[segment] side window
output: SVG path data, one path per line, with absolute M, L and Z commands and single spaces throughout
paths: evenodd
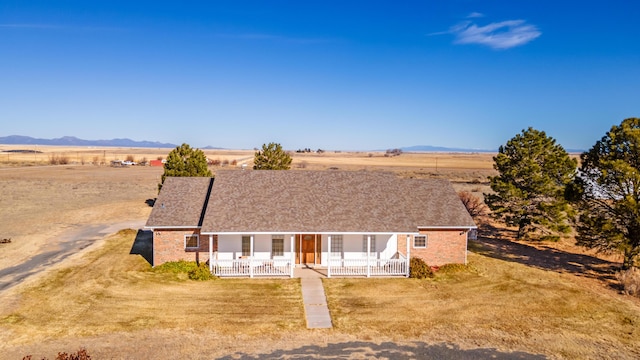
M 414 238 L 414 248 L 426 248 L 427 246 L 427 235 L 415 235 Z
M 242 236 L 242 256 L 250 256 L 251 248 L 251 237 L 249 236 Z
M 284 254 L 284 236 L 280 235 L 276 235 L 272 237 L 272 256 L 283 256 Z
M 194 234 L 195 235 L 185 235 L 185 248 L 188 249 L 194 249 L 199 248 L 199 236 Z
M 367 241 L 370 236 L 370 252 L 375 254 L 376 250 L 376 239 L 375 235 L 363 235 L 362 244 L 362 252 L 366 254 L 367 252 Z
M 331 238 L 331 256 L 334 257 L 342 257 L 343 247 L 343 240 L 342 235 L 332 235 Z

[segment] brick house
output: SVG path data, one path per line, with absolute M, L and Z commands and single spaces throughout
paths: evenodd
M 451 263 L 466 263 L 467 236 L 476 226 L 449 182 L 441 179 L 401 179 L 390 173 L 369 171 L 281 171 L 221 170 L 212 178 L 167 178 L 145 227 L 153 231 L 153 265 L 182 259 L 208 262 L 212 272 L 220 276 L 293 276 L 294 266 L 324 268 L 328 276 L 341 275 L 381 276 L 386 275 L 407 275 L 410 256 L 422 257 L 430 266 Z

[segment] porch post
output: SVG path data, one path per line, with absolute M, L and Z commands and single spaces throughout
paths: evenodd
M 411 238 L 409 234 L 407 234 L 406 237 L 406 244 L 407 262 L 406 277 L 409 277 L 410 273 L 410 244 Z
M 331 248 L 331 235 L 328 235 L 328 254 L 327 258 L 328 260 L 327 273 L 327 277 L 330 278 L 331 276 Z
M 291 258 L 290 277 L 292 278 L 294 277 L 295 259 L 295 247 L 294 242 L 295 236 L 296 235 L 292 234 L 290 240 L 290 250 Z
M 370 277 L 370 244 L 371 236 L 369 235 L 367 235 L 367 267 L 366 276 L 369 277 Z
M 254 235 L 251 235 L 250 238 L 250 249 L 249 266 L 250 278 L 253 278 L 253 264 L 254 246 Z
M 211 274 L 213 271 L 213 236 L 211 233 L 209 236 L 209 268 Z

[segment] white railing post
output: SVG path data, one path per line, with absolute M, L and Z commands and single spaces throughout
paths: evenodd
M 410 244 L 411 238 L 409 234 L 407 234 L 406 237 L 406 251 L 407 255 L 406 264 L 406 272 L 405 276 L 408 277 L 409 277 L 410 273 Z
M 370 246 L 371 236 L 369 235 L 367 235 L 367 261 L 366 266 L 367 264 L 366 276 L 367 278 L 370 277 L 371 273 L 370 275 Z
M 213 258 L 212 260 L 213 254 L 213 235 L 210 234 L 209 237 L 209 269 L 211 274 L 213 271 Z
M 327 258 L 328 262 L 327 271 L 327 277 L 330 278 L 331 276 L 331 257 L 332 253 L 331 242 L 331 235 L 328 235 L 328 253 Z
M 250 278 L 253 278 L 253 265 L 254 245 L 254 235 L 251 235 L 250 238 L 250 248 L 249 267 L 249 272 Z
M 290 244 L 290 252 L 291 256 L 290 277 L 292 278 L 294 277 L 295 259 L 295 250 L 294 241 L 295 235 L 293 234 L 291 235 Z

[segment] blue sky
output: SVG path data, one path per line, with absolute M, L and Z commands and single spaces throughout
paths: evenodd
M 206 146 L 249 149 L 274 141 L 288 149 L 368 150 L 423 145 L 495 150 L 527 126 L 545 131 L 567 149 L 588 149 L 612 127 L 627 117 L 640 117 L 640 2 L 621 0 L 598 1 L 475 1 L 471 0 L 409 1 L 16 1 L 0 0 L 0 136 L 19 135 L 47 138 L 74 136 L 86 139 L 126 138 Z

